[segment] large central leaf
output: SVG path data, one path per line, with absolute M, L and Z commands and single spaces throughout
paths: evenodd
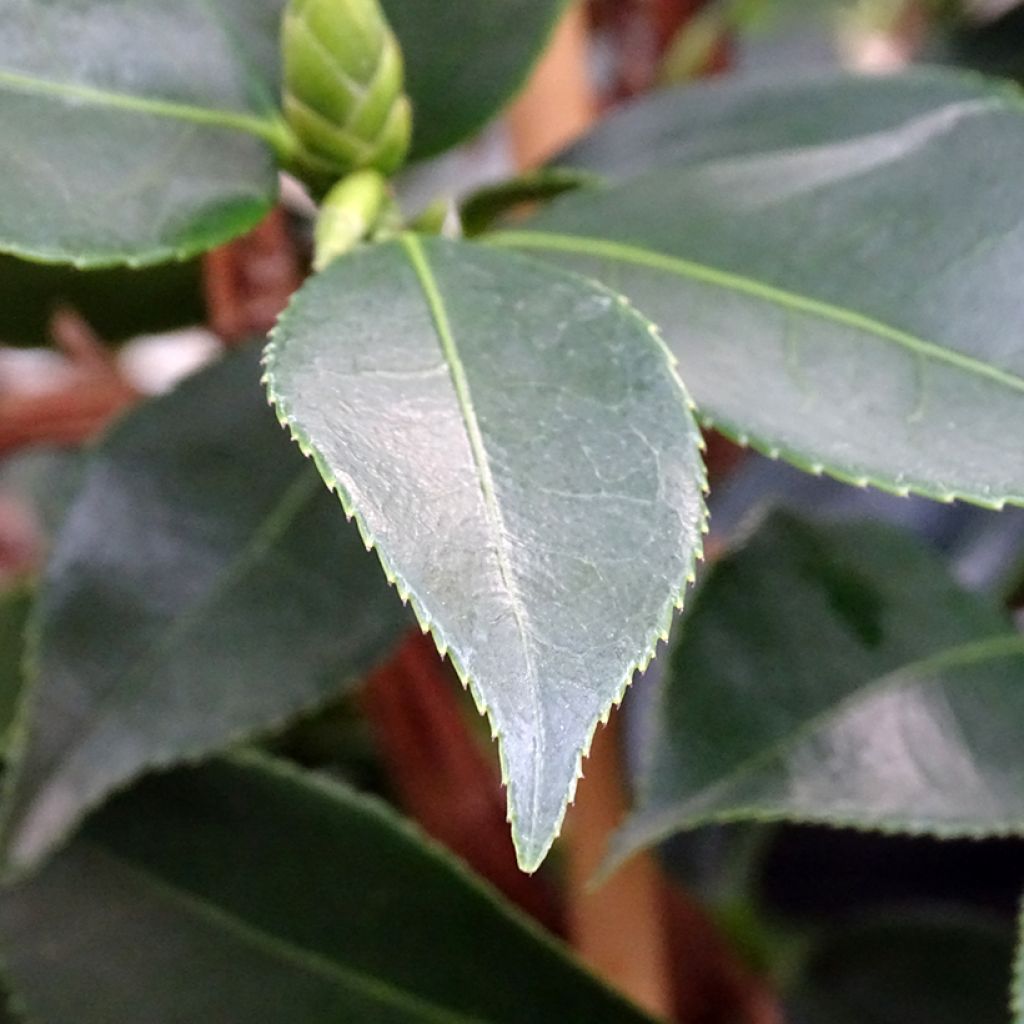
M 487 710 L 500 743 L 509 790 L 509 809 L 522 865 L 536 868 L 556 834 L 596 723 L 622 695 L 635 669 L 649 660 L 694 569 L 704 518 L 699 434 L 667 354 L 647 322 L 604 288 L 525 258 L 472 245 L 408 237 L 340 259 L 305 287 L 281 322 L 267 351 L 268 387 L 280 413 L 378 550 L 386 569 Z
M 0 250 L 46 261 L 70 261 L 82 266 L 150 263 L 197 253 L 248 229 L 266 212 L 276 191 L 276 163 L 271 144 L 280 138 L 276 50 L 281 0 L 48 0 L 0 0 L 0 122 L 4 130 L 0 153 Z
M 1024 306 L 1019 297 L 1024 265 L 1024 104 L 1016 93 L 957 75 L 933 73 L 874 80 L 843 77 L 771 87 L 744 83 L 664 96 L 612 118 L 568 158 L 572 163 L 626 179 L 608 188 L 586 190 L 557 201 L 523 229 L 497 238 L 595 276 L 625 294 L 663 329 L 706 423 L 799 466 L 855 482 L 944 499 L 960 497 L 991 506 L 1024 501 Z

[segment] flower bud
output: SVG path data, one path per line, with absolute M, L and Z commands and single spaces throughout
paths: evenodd
M 290 0 L 285 12 L 283 26 L 284 84 L 283 111 L 295 140 L 290 169 L 316 187 L 326 187 L 354 170 L 373 169 L 387 175 L 398 169 L 406 156 L 411 136 L 411 105 L 403 90 L 404 73 L 401 49 L 376 0 Z

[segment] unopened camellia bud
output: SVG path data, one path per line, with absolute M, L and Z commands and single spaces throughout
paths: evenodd
M 326 187 L 354 170 L 372 169 L 388 175 L 399 167 L 407 154 L 411 133 L 411 105 L 403 90 L 403 63 L 401 50 L 377 0 L 290 0 L 285 12 L 283 27 L 284 83 L 283 108 L 293 138 L 292 169 L 315 187 Z

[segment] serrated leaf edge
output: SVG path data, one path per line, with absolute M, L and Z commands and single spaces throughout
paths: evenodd
M 897 836 L 928 837 L 940 840 L 1002 838 L 1024 836 L 1024 818 L 1007 820 L 993 825 L 979 826 L 950 821 L 930 823 L 838 814 L 762 809 L 740 806 L 728 810 L 679 815 L 678 809 L 683 800 L 655 814 L 645 815 L 642 804 L 612 837 L 607 855 L 600 869 L 600 877 L 607 877 L 638 852 L 675 834 L 712 824 L 754 823 L 763 824 L 784 822 L 846 828 L 859 832 Z M 1006 658 L 1024 658 L 1024 635 L 1009 631 L 954 646 L 903 665 L 861 686 L 825 711 L 813 716 L 779 742 L 760 754 L 750 758 L 723 781 L 729 783 L 756 770 L 766 762 L 792 748 L 811 735 L 823 724 L 872 699 L 917 673 L 952 668 Z M 701 792 L 716 788 L 722 783 L 714 783 Z
M 375 551 L 388 581 L 396 590 L 401 600 L 411 608 L 423 634 L 430 634 L 440 656 L 448 658 L 464 688 L 470 693 L 479 714 L 487 719 L 493 741 L 497 742 L 502 785 L 508 790 L 510 778 L 501 735 L 492 718 L 486 700 L 429 611 L 412 591 L 353 503 L 349 492 L 337 478 L 309 437 L 292 421 L 287 400 L 275 387 L 272 370 L 292 308 L 300 300 L 301 288 L 292 298 L 271 333 L 263 355 L 264 374 L 262 379 L 269 401 L 279 421 L 305 456 L 313 461 L 326 485 L 338 498 L 349 521 L 354 521 L 368 551 Z M 583 762 L 590 752 L 598 726 L 607 724 L 614 709 L 620 706 L 636 674 L 645 671 L 656 656 L 659 642 L 667 642 L 675 613 L 683 607 L 688 587 L 695 582 L 697 565 L 704 557 L 704 544 L 698 541 L 678 590 L 671 595 L 652 629 L 644 639 L 642 650 L 627 669 L 612 698 L 593 719 L 578 754 L 572 780 L 550 838 L 539 850 L 527 856 L 521 845 L 510 798 L 506 805 L 506 819 L 511 826 L 519 866 L 528 874 L 538 869 L 561 831 L 568 808 L 574 801 L 579 780 L 583 777 Z M 559 268 L 556 273 L 584 282 L 589 286 L 608 295 L 629 315 L 638 320 L 666 358 L 666 365 L 681 394 L 685 408 L 693 420 L 699 451 L 704 452 L 707 447 L 695 419 L 696 407 L 678 373 L 677 360 L 663 339 L 657 327 L 632 306 L 628 299 L 599 282 Z M 701 457 L 699 539 L 708 533 L 709 511 L 704 497 L 709 493 L 706 465 Z M 532 263 L 541 262 L 515 252 L 514 258 Z

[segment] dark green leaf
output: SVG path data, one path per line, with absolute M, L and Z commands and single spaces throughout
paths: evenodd
M 509 786 L 509 810 L 521 863 L 531 870 L 540 862 L 557 832 L 593 731 L 664 634 L 701 548 L 703 470 L 699 435 L 667 353 L 646 322 L 606 289 L 537 262 L 467 243 L 407 237 L 339 259 L 305 287 L 278 326 L 267 352 L 268 386 L 279 413 L 377 548 L 386 570 L 491 716 Z
M 51 266 L 28 263 L 11 257 L 0 256 L 0 289 L 4 297 L 0 309 L 0 341 L 5 344 L 24 346 L 43 346 L 51 343 L 50 318 L 57 308 L 69 305 L 82 315 L 104 341 L 119 342 L 141 334 L 157 333 L 204 322 L 206 316 L 201 287 L 199 260 L 139 270 L 120 268 L 84 273 L 65 266 Z
M 96 451 L 44 578 L 35 623 L 36 649 L 8 784 L 6 834 L 8 860 L 17 868 L 31 863 L 58 843 L 86 811 L 145 769 L 194 758 L 274 726 L 338 693 L 388 646 L 406 618 L 353 527 L 346 524 L 318 477 L 283 436 L 258 387 L 257 352 L 250 349 L 227 359 L 129 416 Z
M 880 916 L 826 933 L 812 953 L 788 1006 L 790 1024 L 1004 1024 L 1007 1018 L 1007 998 L 1012 950 L 1012 929 L 981 914 L 959 912 L 919 911 L 900 916 Z
M 611 119 L 568 162 L 626 177 L 623 183 L 558 199 L 523 230 L 496 236 L 496 242 L 525 248 L 596 277 L 625 294 L 664 330 L 706 423 L 800 467 L 854 482 L 943 499 L 960 497 L 991 506 L 1024 500 L 1024 309 L 1018 289 L 1024 274 L 1024 179 L 1016 170 L 1024 161 L 1024 106 L 1016 92 L 950 73 L 933 72 L 886 78 L 836 77 L 768 88 L 744 83 L 669 93 Z
M 407 89 L 414 106 L 413 157 L 423 157 L 441 152 L 480 129 L 519 90 L 540 54 L 555 23 L 566 6 L 566 0 L 382 0 L 384 8 L 401 43 L 406 62 Z
M 212 247 L 252 227 L 268 209 L 277 189 L 273 145 L 279 141 L 276 39 L 281 0 L 181 0 L 170 4 L 154 0 L 0 0 L 0 117 L 4 134 L 0 155 L 0 250 L 47 262 L 71 262 L 79 266 L 137 265 L 184 257 Z
M 45 445 L 29 447 L 9 455 L 0 462 L 0 498 L 15 507 L 18 515 L 24 515 L 36 534 L 35 538 L 44 553 L 48 551 L 54 535 L 59 528 L 80 484 L 85 460 L 82 451 Z
M 1016 947 L 1012 971 L 1011 994 L 1011 1006 L 1013 1017 L 1013 1024 L 1022 1024 L 1024 1020 L 1024 902 L 1023 900 L 1018 915 L 1018 922 Z
M 0 595 L 0 757 L 6 755 L 9 732 L 11 728 L 22 686 L 22 664 L 25 627 L 32 604 L 32 589 L 25 585 L 20 585 Z
M 678 830 L 714 821 L 784 819 L 947 836 L 1024 831 L 1024 760 L 1018 755 L 1024 719 L 1024 636 L 1011 632 L 1002 612 L 958 588 L 937 558 L 898 530 L 870 524 L 813 526 L 781 513 L 773 516 L 745 547 L 714 566 L 675 644 L 637 809 L 614 843 L 617 857 Z
M 580 188 L 596 187 L 602 183 L 602 179 L 586 171 L 553 167 L 531 171 L 516 177 L 477 189 L 460 204 L 459 215 L 465 237 L 474 237 L 486 231 L 512 211 L 536 203 L 546 201 Z
M 17 995 L 38 1024 L 179 1024 L 186 1021 L 207 1024 L 355 1024 L 576 1021 L 636 1024 L 648 1019 L 574 965 L 552 939 L 546 938 L 384 807 L 337 784 L 320 781 L 265 759 L 246 757 L 154 780 L 102 813 L 79 840 L 31 882 L 0 897 L 0 943 Z

